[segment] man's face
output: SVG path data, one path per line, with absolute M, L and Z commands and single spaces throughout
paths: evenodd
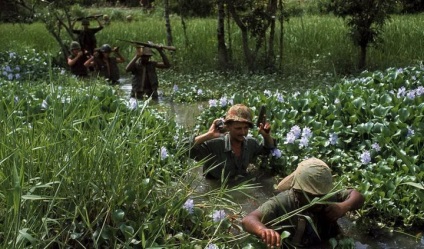
M 242 122 L 233 122 L 225 126 L 229 131 L 230 136 L 231 140 L 238 142 L 243 142 L 245 137 L 248 135 L 249 129 L 249 124 Z
M 300 203 L 300 206 L 304 206 L 310 203 L 313 199 L 322 197 L 323 196 L 314 195 L 304 192 L 300 190 L 295 190 L 295 192 Z M 313 213 L 318 213 L 322 211 L 325 207 L 325 205 L 321 204 L 316 204 L 312 206 L 307 210 Z
M 77 55 L 80 51 L 80 49 L 78 48 L 74 49 L 72 49 L 72 53 L 75 55 Z

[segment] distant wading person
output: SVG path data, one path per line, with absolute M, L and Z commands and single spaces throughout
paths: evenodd
M 155 100 L 158 100 L 158 79 L 156 71 L 156 68 L 166 69 L 172 67 L 162 48 L 160 46 L 156 48 L 162 58 L 162 62 L 152 61 L 150 59 L 153 54 L 151 48 L 147 47 L 137 47 L 135 56 L 129 63 L 126 68 L 126 72 L 130 72 L 133 74 L 132 83 L 131 97 L 142 99 L 145 95 Z
M 84 65 L 85 63 L 89 58 L 87 51 L 82 51 L 79 43 L 75 41 L 72 41 L 70 45 L 70 50 L 71 54 L 69 56 L 67 60 L 67 62 L 70 67 L 71 72 L 72 74 L 77 76 L 78 77 L 88 77 L 88 70 L 86 66 Z
M 107 80 L 109 84 L 114 85 L 119 84 L 120 74 L 118 64 L 125 62 L 125 58 L 120 54 L 118 46 L 113 48 L 108 44 L 104 44 L 95 52 L 94 56 L 91 56 L 89 60 L 85 62 L 85 66 L 90 67 L 94 67 L 99 76 L 103 77 Z M 116 57 L 110 55 L 112 52 L 116 54 Z
M 101 22 L 97 17 L 96 19 L 98 22 L 99 26 L 96 28 L 89 28 L 90 22 L 88 19 L 82 19 L 81 22 L 82 26 L 82 30 L 74 29 L 74 24 L 75 26 L 76 21 L 73 22 L 71 28 L 73 33 L 77 34 L 78 36 L 78 41 L 83 51 L 86 50 L 90 55 L 94 55 L 94 51 L 97 46 L 97 41 L 95 35 L 98 32 L 103 29 L 103 26 Z

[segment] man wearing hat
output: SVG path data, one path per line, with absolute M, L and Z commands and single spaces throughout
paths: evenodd
M 74 26 L 76 22 L 76 20 L 72 23 L 71 28 L 73 33 L 78 35 L 78 41 L 83 51 L 88 51 L 89 54 L 92 55 L 94 54 L 94 51 L 97 46 L 97 41 L 95 35 L 98 32 L 103 29 L 103 26 L 100 20 L 96 17 L 96 19 L 99 25 L 97 28 L 89 28 L 90 22 L 89 20 L 85 18 L 81 20 L 81 24 L 83 28 L 81 30 L 75 29 L 74 30 Z
M 96 73 L 100 76 L 106 79 L 109 84 L 114 85 L 119 84 L 120 74 L 118 64 L 125 62 L 125 58 L 121 54 L 119 51 L 119 47 L 112 48 L 109 44 L 104 44 L 95 52 L 94 56 L 91 56 L 89 60 L 86 61 L 85 66 L 88 67 L 93 67 L 96 69 Z M 112 56 L 112 52 L 117 56 Z
M 337 220 L 348 212 L 361 208 L 364 202 L 364 197 L 357 191 L 353 189 L 341 190 L 328 194 L 333 190 L 333 183 L 331 171 L 327 164 L 321 160 L 315 158 L 311 158 L 301 162 L 293 173 L 282 180 L 276 189 L 283 191 L 263 204 L 258 208 L 243 218 L 242 223 L 244 230 L 259 237 L 269 247 L 281 247 L 280 232 L 276 227 L 282 227 L 284 231 L 289 231 L 290 235 L 289 239 L 286 243 L 296 246 L 308 246 L 319 245 L 326 242 L 340 233 Z M 278 218 L 305 207 L 316 197 L 322 197 L 329 194 L 324 200 L 330 204 L 314 204 L 302 211 L 279 222 L 274 221 Z M 314 222 L 312 226 L 310 222 Z
M 207 178 L 222 179 L 228 178 L 232 179 L 237 177 L 246 175 L 248 165 L 253 162 L 260 155 L 268 155 L 275 146 L 275 142 L 270 133 L 271 127 L 269 123 L 261 123 L 258 128 L 259 133 L 263 136 L 264 143 L 260 144 L 258 140 L 248 135 L 249 129 L 253 128 L 252 115 L 250 108 L 242 104 L 237 104 L 229 108 L 223 122 L 224 127 L 220 126 L 221 119 L 215 119 L 207 132 L 197 136 L 192 139 L 190 145 L 189 156 L 197 161 L 204 160 L 203 171 Z M 223 128 L 226 133 L 221 133 Z
M 133 74 L 132 83 L 131 97 L 140 98 L 141 100 L 144 96 L 151 97 L 155 100 L 158 100 L 158 79 L 156 71 L 156 68 L 166 69 L 172 67 L 161 46 L 157 46 L 159 47 L 155 47 L 159 53 L 162 59 L 162 62 L 159 62 L 150 60 L 153 54 L 151 47 L 136 47 L 136 53 L 133 59 L 129 63 L 126 68 L 126 72 L 130 72 Z
M 80 44 L 76 41 L 72 41 L 70 45 L 70 54 L 67 61 L 69 66 L 70 66 L 71 73 L 77 76 L 78 77 L 88 77 L 88 71 L 87 67 L 84 66 L 84 63 L 89 59 L 89 55 L 85 52 L 87 51 L 82 51 L 81 48 Z

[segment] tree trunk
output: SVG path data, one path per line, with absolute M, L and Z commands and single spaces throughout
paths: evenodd
M 366 60 L 367 46 L 365 45 L 361 45 L 360 48 L 360 56 L 358 66 L 359 70 L 361 70 L 361 71 L 365 69 L 366 64 Z
M 283 1 L 281 0 L 279 0 L 280 10 L 280 20 L 279 18 L 280 26 L 280 34 L 279 59 L 279 69 L 282 70 L 283 66 L 283 50 L 284 46 L 283 42 L 284 32 L 284 14 Z
M 274 69 L 275 67 L 275 54 L 274 49 L 275 29 L 275 18 L 277 10 L 277 0 L 269 0 L 268 12 L 271 17 L 270 30 L 268 42 L 268 46 L 267 57 L 268 68 Z
M 226 69 L 229 62 L 227 48 L 225 44 L 225 24 L 224 26 L 225 21 L 224 0 L 219 0 L 217 1 L 218 13 L 218 19 L 217 32 L 218 52 L 218 60 L 219 66 Z
M 172 46 L 173 45 L 173 41 L 171 25 L 169 15 L 170 11 L 169 10 L 169 0 L 164 0 L 164 16 L 166 24 L 164 25 L 166 25 L 167 43 L 168 46 Z
M 228 1 L 228 5 L 227 6 L 235 22 L 240 29 L 241 30 L 242 38 L 242 45 L 245 58 L 247 66 L 249 71 L 253 72 L 255 68 L 254 67 L 254 62 L 252 54 L 250 51 L 248 43 L 249 39 L 248 37 L 249 37 L 247 28 L 242 21 L 240 17 L 236 12 L 235 7 L 234 9 L 234 4 L 232 1 Z

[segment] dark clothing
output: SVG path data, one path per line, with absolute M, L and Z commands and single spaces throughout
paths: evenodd
M 82 55 L 84 56 L 79 57 L 75 64 L 71 66 L 70 67 L 71 73 L 79 77 L 88 77 L 88 70 L 84 65 L 84 64 L 89 58 L 87 54 Z M 76 55 L 72 54 L 67 58 L 73 59 L 76 58 Z
M 221 179 L 222 170 L 225 177 L 233 178 L 239 175 L 246 175 L 248 165 L 254 162 L 258 155 L 268 155 L 272 148 L 268 148 L 260 144 L 254 137 L 246 137 L 242 146 L 242 154 L 240 158 L 236 157 L 232 150 L 230 140 L 230 135 L 226 134 L 218 138 L 212 139 L 200 144 L 193 146 L 194 140 L 194 136 L 191 140 L 189 153 L 189 157 L 198 161 L 201 160 L 208 159 L 204 162 L 203 171 L 207 177 L 212 177 L 217 179 Z
M 296 246 L 307 246 L 316 245 L 336 236 L 341 232 L 337 223 L 338 222 L 328 222 L 322 208 L 322 211 L 312 213 L 307 210 L 301 213 L 302 215 L 296 215 L 275 225 L 280 226 L 284 226 L 284 230 L 289 231 L 291 234 L 290 238 L 292 243 Z M 257 210 L 263 215 L 262 223 L 265 224 L 275 219 L 285 215 L 301 207 L 292 188 L 280 193 L 261 205 Z M 328 199 L 329 202 L 342 202 L 348 198 L 350 192 L 347 190 L 342 190 L 337 193 Z M 303 215 L 307 215 L 311 218 L 318 232 L 319 238 L 313 229 L 313 228 L 307 219 L 305 219 Z
M 149 61 L 145 64 L 141 64 L 141 59 L 137 59 L 139 60 L 131 66 L 128 70 L 133 74 L 132 83 L 132 89 L 131 93 L 132 97 L 142 98 L 146 94 L 149 98 L 151 95 L 153 99 L 158 99 L 158 79 L 156 69 L 157 62 L 153 61 Z
M 95 35 L 98 32 L 103 29 L 103 27 L 100 27 L 91 29 L 83 30 L 72 30 L 73 33 L 78 34 L 78 41 L 81 46 L 81 48 L 84 52 L 84 50 L 88 51 L 89 54 L 92 55 L 94 54 L 94 50 L 97 46 L 97 41 Z
M 110 84 L 119 84 L 120 73 L 116 57 L 109 57 L 106 63 L 103 58 L 98 57 L 96 59 L 95 57 L 96 72 L 97 70 L 99 76 L 101 76 L 105 78 L 109 81 Z

